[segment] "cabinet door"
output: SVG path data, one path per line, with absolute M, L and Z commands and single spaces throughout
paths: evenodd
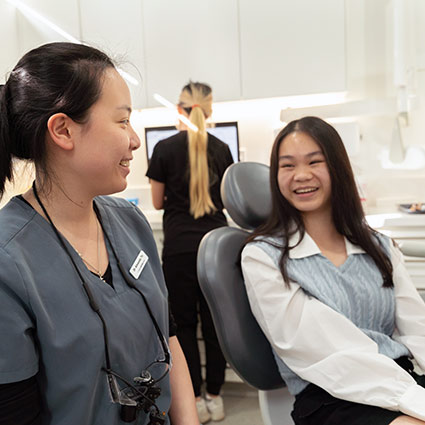
M 417 60 L 417 69 L 423 71 L 425 68 L 425 45 L 424 38 L 425 14 L 425 3 L 421 0 L 415 0 L 411 8 L 412 13 L 409 17 L 413 15 L 412 22 L 413 20 L 413 31 L 411 31 L 411 35 L 409 41 L 411 45 L 415 46 L 416 50 Z
M 0 2 L 0 39 L 3 40 L 0 58 L 0 84 L 4 84 L 7 74 L 11 72 L 21 56 L 18 44 L 18 37 L 16 23 L 16 8 L 7 2 Z
M 338 91 L 345 90 L 345 58 L 344 1 L 340 0 L 264 0 L 260 2 L 252 0 L 241 0 L 239 4 L 240 14 L 242 94 L 244 98 L 256 98 Z
M 240 98 L 240 83 L 237 14 L 237 0 L 143 0 L 144 14 L 144 39 L 146 55 L 146 77 L 147 83 L 148 105 L 153 106 L 159 105 L 151 96 L 157 92 L 175 104 L 183 86 L 190 80 L 205 82 L 212 86 L 215 101 L 221 101 Z
M 40 21 L 36 16 L 39 15 L 47 20 L 76 39 L 80 39 L 78 0 L 68 0 L 60 3 L 55 0 L 21 0 L 22 3 L 32 10 L 37 15 L 23 11 L 17 13 L 18 21 L 18 33 L 20 50 L 24 53 L 42 44 L 57 41 L 66 41 L 64 37 L 47 24 Z
M 80 0 L 81 34 L 83 41 L 93 46 L 98 47 L 117 60 L 117 65 L 139 81 L 139 85 L 128 83 L 132 97 L 133 107 L 138 108 L 146 106 L 146 96 L 145 69 L 143 45 L 142 8 L 141 0 L 110 1 L 99 0 Z

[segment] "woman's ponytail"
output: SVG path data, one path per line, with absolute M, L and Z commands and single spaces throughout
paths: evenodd
M 209 188 L 209 172 L 207 151 L 208 145 L 208 136 L 206 130 L 206 117 L 210 116 L 212 111 L 212 97 L 211 88 L 204 83 L 191 83 L 184 87 L 181 95 L 179 105 L 185 109 L 189 114 L 189 120 L 199 129 L 196 131 L 188 128 L 188 148 L 190 179 L 189 184 L 190 212 L 195 219 L 214 212 L 216 208 L 211 198 Z
M 198 131 L 194 131 L 188 128 L 188 146 L 189 154 L 190 176 L 189 190 L 190 200 L 190 212 L 195 219 L 211 213 L 216 209 L 212 201 L 209 190 L 209 178 L 207 152 L 208 140 L 204 113 L 200 107 L 197 106 L 192 108 L 189 118 L 192 123 L 198 128 Z

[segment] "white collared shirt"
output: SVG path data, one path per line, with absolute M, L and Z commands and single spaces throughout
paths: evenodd
M 280 271 L 266 252 L 254 244 L 248 244 L 242 252 L 242 267 L 248 296 L 253 313 L 276 353 L 294 373 L 306 381 L 316 384 L 337 398 L 403 412 L 408 415 L 425 420 L 425 389 L 418 385 L 410 375 L 390 358 L 378 352 L 377 344 L 348 319 L 318 300 L 305 293 L 297 283 L 291 282 L 287 288 Z M 406 346 L 414 357 L 421 369 L 425 371 L 425 304 L 413 284 L 405 268 L 401 252 L 396 247 L 391 247 L 391 256 L 396 307 L 395 318 L 396 331 L 392 337 Z M 306 233 L 301 243 L 289 251 L 289 258 L 303 258 L 322 253 L 312 238 Z M 363 250 L 345 239 L 347 255 L 362 254 Z M 290 242 L 291 247 L 299 240 L 296 234 Z

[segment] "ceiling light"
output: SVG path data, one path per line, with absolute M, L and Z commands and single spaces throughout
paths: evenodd
M 45 17 L 19 0 L 6 0 L 14 6 L 26 16 L 32 19 L 41 23 L 52 30 L 63 38 L 73 43 L 80 44 L 85 44 L 80 41 Z M 123 78 L 131 84 L 138 86 L 139 82 L 136 78 L 119 68 L 117 70 Z

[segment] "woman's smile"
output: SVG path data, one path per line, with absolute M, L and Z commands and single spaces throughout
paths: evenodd
M 303 188 L 298 188 L 294 190 L 294 193 L 299 196 L 303 198 L 314 195 L 314 193 L 318 191 L 320 189 L 317 187 L 305 187 Z

